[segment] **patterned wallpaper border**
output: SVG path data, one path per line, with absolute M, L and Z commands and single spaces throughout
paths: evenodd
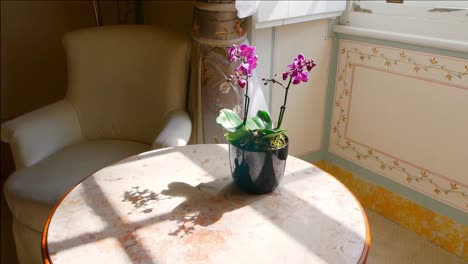
M 345 140 L 348 140 L 356 144 L 358 144 L 367 149 L 372 149 L 376 152 L 380 153 L 392 158 L 394 160 L 401 161 L 401 162 L 411 166 L 416 167 L 423 171 L 436 175 L 449 181 L 453 181 L 455 183 L 464 187 L 468 187 L 467 184 L 455 181 L 439 173 L 434 172 L 427 168 L 422 167 L 400 159 L 376 148 L 373 148 L 363 143 L 353 139 L 349 137 L 348 132 L 348 128 L 349 122 L 345 122 L 346 124 L 344 130 L 344 136 Z M 383 70 L 376 67 L 373 67 L 362 64 L 354 64 L 353 71 L 351 78 L 352 79 L 350 87 L 350 92 L 349 94 L 350 98 L 350 102 L 347 107 L 348 118 L 350 115 L 351 107 L 352 89 L 353 91 L 354 77 L 355 69 L 359 67 L 370 69 L 383 72 L 390 73 L 396 75 L 408 77 L 416 79 L 428 81 L 434 83 L 438 83 L 445 84 L 445 83 L 437 81 L 426 79 L 428 78 L 420 78 L 409 75 L 387 70 Z M 468 90 L 468 89 L 462 86 L 456 85 L 450 85 L 451 87 L 456 88 L 464 89 Z M 411 181 L 413 179 L 407 179 L 407 181 Z
M 422 79 L 462 89 L 468 89 L 464 84 L 468 81 L 468 61 L 455 58 L 405 50 L 340 39 L 338 65 L 336 77 L 334 104 L 332 114 L 329 151 L 333 153 L 416 190 L 466 212 L 468 211 L 468 190 L 466 185 L 434 172 L 428 169 L 420 167 L 351 139 L 346 135 L 350 108 L 350 104 L 352 93 L 353 75 L 355 67 L 364 67 L 376 69 L 390 73 L 404 75 L 408 77 Z M 377 63 L 377 68 L 365 64 L 370 62 Z M 409 72 L 414 75 L 405 74 Z M 380 169 L 375 169 L 376 165 Z

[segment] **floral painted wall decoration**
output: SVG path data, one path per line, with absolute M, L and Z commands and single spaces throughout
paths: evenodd
M 468 173 L 465 166 L 464 173 L 462 164 L 458 167 L 457 174 L 466 176 L 454 176 L 438 171 L 438 167 L 429 163 L 421 163 L 421 158 L 415 158 L 411 151 L 404 157 L 389 150 L 394 148 L 382 148 L 385 143 L 374 146 L 370 142 L 381 142 L 386 140 L 385 136 L 368 131 L 382 131 L 382 128 L 375 128 L 372 126 L 385 126 L 387 115 L 380 116 L 381 121 L 376 124 L 368 122 L 368 127 L 355 128 L 351 120 L 351 115 L 363 112 L 353 110 L 362 106 L 352 104 L 352 100 L 369 101 L 376 97 L 376 102 L 387 98 L 377 98 L 393 92 L 378 93 L 384 88 L 375 89 L 375 94 L 369 94 L 370 88 L 366 88 L 367 95 L 361 87 L 366 86 L 365 79 L 356 72 L 373 74 L 372 78 L 382 78 L 382 85 L 385 89 L 406 90 L 406 98 L 401 98 L 405 103 L 414 102 L 415 107 L 421 99 L 431 95 L 420 89 L 416 91 L 410 84 L 416 82 L 422 86 L 437 87 L 439 93 L 455 91 L 468 100 L 468 60 L 368 44 L 345 40 L 341 40 L 337 72 L 336 74 L 333 113 L 331 127 L 329 151 L 335 154 L 360 165 L 368 169 L 443 202 L 464 212 L 468 212 Z M 414 120 L 413 124 L 408 124 L 401 122 L 401 126 L 385 128 L 389 131 L 400 131 L 408 128 L 410 134 L 413 125 L 419 122 L 437 122 L 439 117 L 435 116 L 432 120 Z M 448 139 L 446 144 L 466 144 L 466 162 L 468 162 L 468 138 L 457 141 L 451 139 L 451 131 L 440 129 Z M 460 112 L 453 121 L 457 123 L 463 130 L 468 126 L 468 115 L 464 115 Z M 355 129 L 354 136 L 357 132 L 364 134 L 369 138 L 368 142 L 364 139 L 357 140 L 350 137 L 349 132 L 350 125 Z M 464 159 L 458 155 L 451 157 L 449 153 L 443 157 L 448 161 Z M 379 109 L 380 105 L 373 105 L 375 111 L 384 113 L 388 110 Z M 414 146 L 406 144 L 399 147 L 410 149 Z M 388 120 L 392 124 L 400 124 L 398 120 Z M 437 139 L 427 141 L 429 150 L 432 142 Z M 437 149 L 431 149 L 435 154 L 430 157 L 437 156 Z M 398 103 L 394 103 L 396 108 L 400 107 Z M 426 137 L 424 132 L 420 137 Z

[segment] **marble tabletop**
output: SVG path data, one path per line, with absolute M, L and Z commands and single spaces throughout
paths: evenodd
M 243 193 L 234 186 L 230 173 L 228 145 L 192 145 L 147 152 L 128 158 L 94 173 L 71 190 L 58 205 L 44 228 L 43 247 L 46 262 L 57 264 L 92 263 L 146 263 L 150 264 L 177 263 L 241 263 L 245 264 L 252 263 L 361 263 L 365 261 L 370 237 L 365 213 L 353 195 L 336 179 L 305 161 L 289 156 L 283 181 L 274 192 L 264 195 L 251 195 Z

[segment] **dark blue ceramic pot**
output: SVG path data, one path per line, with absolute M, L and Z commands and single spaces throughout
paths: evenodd
M 288 142 L 286 145 L 281 148 L 269 151 L 252 151 L 246 150 L 234 145 L 229 144 L 230 163 L 232 176 L 237 186 L 242 190 L 249 193 L 260 194 L 270 193 L 278 187 L 284 175 L 289 144 Z

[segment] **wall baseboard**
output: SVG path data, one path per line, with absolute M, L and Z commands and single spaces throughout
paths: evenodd
M 468 261 L 468 249 L 465 245 L 466 239 L 468 232 L 468 226 L 459 223 L 447 217 L 434 212 L 395 193 L 379 186 L 347 171 L 327 161 L 322 160 L 315 163 L 315 165 L 332 175 L 348 187 L 355 195 L 363 206 L 376 212 L 410 230 L 453 254 L 460 256 L 466 261 Z

